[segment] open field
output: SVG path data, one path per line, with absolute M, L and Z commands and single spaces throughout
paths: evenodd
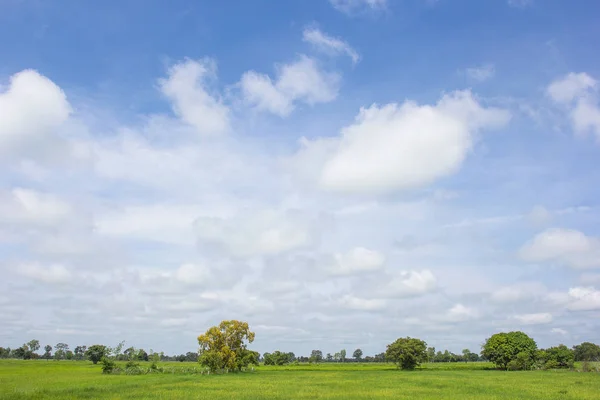
M 482 363 L 460 364 L 430 364 L 417 371 L 409 372 L 398 371 L 389 364 L 325 364 L 316 366 L 308 365 L 281 367 L 259 367 L 253 372 L 223 375 L 147 375 L 137 376 L 115 375 L 102 375 L 99 365 L 93 365 L 89 362 L 0 360 L 0 398 L 5 399 L 183 399 L 428 399 L 571 399 L 575 400 L 598 399 L 600 391 L 600 374 L 563 371 L 544 371 L 510 372 L 486 370 L 490 365 Z M 161 363 L 165 366 L 181 366 L 181 363 Z

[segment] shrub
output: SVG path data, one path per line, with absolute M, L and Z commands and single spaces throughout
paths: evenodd
M 103 357 L 101 360 L 102 366 L 102 370 L 104 374 L 108 374 L 112 373 L 115 369 L 116 367 L 116 363 L 112 360 L 107 357 Z

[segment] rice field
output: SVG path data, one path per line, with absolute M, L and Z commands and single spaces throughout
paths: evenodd
M 540 371 L 508 372 L 492 370 L 490 364 L 478 363 L 425 364 L 421 369 L 410 372 L 399 371 L 390 364 L 330 364 L 277 367 L 258 366 L 254 371 L 235 374 L 213 375 L 152 374 L 139 376 L 117 375 L 103 375 L 99 365 L 80 361 L 0 360 L 0 399 L 210 399 L 408 399 L 559 399 L 600 400 L 600 374 L 568 371 Z M 161 363 L 165 367 L 180 367 L 182 363 Z M 191 362 L 184 366 L 194 366 Z

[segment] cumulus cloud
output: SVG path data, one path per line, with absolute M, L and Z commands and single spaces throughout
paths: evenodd
M 72 276 L 71 272 L 63 265 L 58 264 L 48 265 L 44 265 L 37 263 L 27 263 L 29 264 L 20 265 L 18 269 L 18 273 L 32 280 L 47 284 L 66 284 L 71 282 Z
M 199 60 L 186 60 L 171 67 L 168 72 L 168 77 L 159 80 L 159 85 L 162 92 L 172 103 L 173 110 L 182 120 L 195 128 L 199 134 L 207 135 L 224 134 L 230 129 L 230 110 L 217 96 L 211 94 L 208 89 L 208 83 L 216 78 L 216 64 L 214 60 L 208 58 Z
M 531 314 L 527 314 L 515 315 L 514 317 L 520 324 L 525 325 L 534 325 L 547 324 L 553 321 L 553 316 L 549 313 L 533 313 Z
M 478 312 L 474 308 L 465 306 L 459 303 L 455 305 L 449 309 L 447 314 L 446 319 L 452 322 L 458 322 L 470 320 L 478 317 Z
M 552 328 L 551 330 L 551 334 L 552 333 L 564 336 L 568 334 L 568 330 L 567 332 L 565 329 L 559 328 Z
M 252 71 L 244 73 L 239 83 L 244 101 L 249 105 L 261 111 L 267 111 L 282 117 L 288 116 L 300 102 L 310 105 L 329 102 L 337 98 L 340 82 L 340 76 L 336 73 L 322 70 L 315 59 L 302 55 L 298 60 L 292 63 L 277 66 L 276 78 L 272 79 L 268 75 Z
M 471 67 L 466 69 L 466 76 L 471 80 L 477 82 L 483 82 L 492 78 L 495 74 L 495 68 L 493 64 L 487 64 L 477 67 Z
M 575 268 L 600 268 L 600 239 L 588 236 L 579 231 L 570 229 L 550 228 L 538 234 L 521 248 L 519 253 L 522 259 L 531 262 L 553 262 Z
M 335 261 L 329 272 L 333 275 L 349 275 L 366 272 L 374 272 L 382 269 L 386 258 L 381 253 L 361 247 L 356 247 L 345 254 L 336 253 L 334 257 Z
M 33 70 L 25 70 L 11 76 L 7 89 L 0 93 L 0 155 L 1 159 L 28 158 L 41 158 L 46 159 L 53 156 L 59 156 L 54 153 L 64 150 L 64 144 L 57 131 L 68 119 L 72 111 L 71 107 L 64 92 L 56 84 L 46 77 Z
M 386 301 L 382 299 L 366 299 L 360 298 L 350 295 L 345 295 L 340 299 L 339 303 L 343 308 L 360 311 L 375 311 L 384 309 L 386 306 Z
M 8 192 L 0 192 L 0 221 L 4 227 L 12 226 L 31 227 L 54 227 L 66 221 L 72 216 L 74 211 L 68 203 L 54 195 L 23 188 L 14 188 Z
M 456 172 L 472 149 L 478 132 L 483 129 L 500 127 L 506 124 L 510 117 L 508 111 L 483 107 L 469 90 L 444 95 L 435 106 L 421 105 L 409 101 L 402 104 L 373 105 L 368 108 L 362 108 L 352 125 L 344 127 L 338 137 L 301 141 L 302 147 L 292 162 L 301 176 L 315 179 L 322 188 L 346 193 L 387 192 L 419 187 Z
M 418 271 L 414 270 L 412 271 L 403 271 L 391 277 L 387 283 L 380 290 L 381 295 L 393 298 L 413 297 L 423 295 L 436 289 L 437 285 L 437 279 L 431 271 L 427 270 Z
M 567 308 L 574 311 L 600 310 L 600 292 L 593 287 L 575 287 L 570 289 L 569 289 L 568 293 L 570 301 Z
M 229 218 L 201 217 L 194 222 L 194 228 L 198 241 L 202 244 L 204 249 L 212 248 L 224 251 L 228 254 L 239 257 L 244 257 L 260 255 L 275 255 L 314 244 L 318 237 L 320 225 L 316 217 L 297 210 L 247 210 Z
M 328 35 L 316 28 L 306 28 L 303 32 L 303 41 L 310 43 L 317 49 L 326 53 L 335 55 L 344 54 L 351 58 L 354 64 L 358 62 L 361 56 L 346 42 L 340 39 Z
M 577 133 L 584 133 L 590 131 L 595 134 L 600 141 L 600 109 L 597 98 L 598 82 L 586 73 L 570 73 L 562 78 L 556 80 L 549 85 L 546 92 L 553 101 L 567 108 L 573 127 Z

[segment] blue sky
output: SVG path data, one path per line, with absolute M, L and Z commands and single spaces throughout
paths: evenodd
M 8 0 L 0 2 L 0 38 L 0 69 L 0 269 L 7 278 L 1 283 L 0 308 L 8 324 L 0 335 L 3 345 L 15 346 L 32 338 L 51 343 L 115 343 L 123 339 L 135 346 L 178 352 L 196 349 L 195 336 L 224 318 L 246 319 L 257 331 L 256 348 L 261 351 L 285 350 L 303 354 L 316 347 L 328 352 L 358 347 L 375 354 L 398 336 L 414 335 L 441 349 L 477 348 L 486 337 L 499 330 L 520 329 L 532 334 L 542 346 L 600 340 L 596 321 L 600 310 L 599 154 L 600 150 L 599 64 L 595 40 L 600 34 L 597 19 L 600 5 L 592 1 L 495 0 L 389 0 L 231 1 L 107 1 L 100 3 Z

